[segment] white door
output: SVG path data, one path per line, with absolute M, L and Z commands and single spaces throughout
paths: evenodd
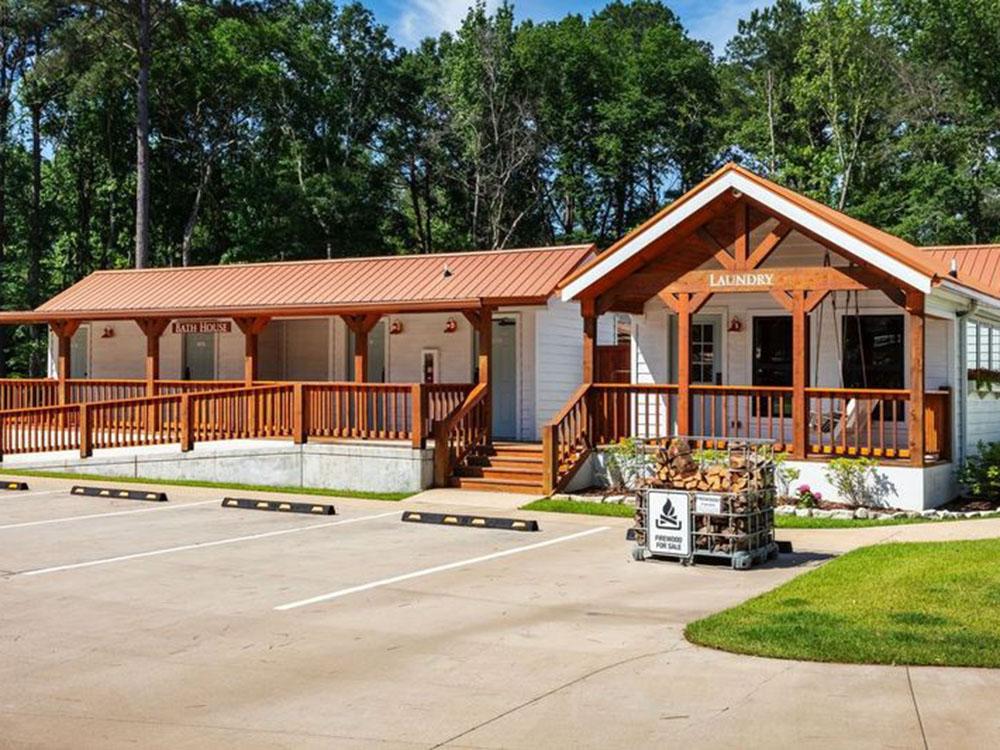
M 71 360 L 70 365 L 70 378 L 75 379 L 80 379 L 87 378 L 89 374 L 89 349 L 90 327 L 85 325 L 79 327 L 77 331 L 71 339 L 70 352 L 70 356 Z
M 185 333 L 184 338 L 184 379 L 197 381 L 202 380 L 214 380 L 216 375 L 215 361 L 216 333 Z
M 690 341 L 690 384 L 695 385 L 722 385 L 721 317 L 716 315 L 693 316 L 691 324 Z M 724 396 L 709 392 L 701 392 L 695 391 L 691 400 L 691 425 L 693 434 L 699 436 L 720 436 L 721 420 L 723 410 L 721 400 Z
M 492 347 L 492 391 L 493 437 L 501 439 L 518 439 L 517 400 L 517 318 L 510 316 L 493 318 Z

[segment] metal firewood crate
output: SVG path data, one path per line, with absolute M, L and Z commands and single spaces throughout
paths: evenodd
M 685 564 L 711 560 L 726 561 L 735 569 L 747 569 L 777 555 L 773 526 L 773 508 L 775 497 L 775 461 L 770 443 L 762 441 L 729 441 L 724 448 L 715 448 L 710 438 L 676 438 L 657 452 L 654 461 L 655 474 L 638 498 L 635 520 L 633 556 L 639 561 L 650 557 L 678 560 Z

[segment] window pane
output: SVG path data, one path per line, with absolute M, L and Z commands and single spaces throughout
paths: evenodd
M 843 317 L 843 385 L 848 388 L 903 388 L 904 382 L 903 316 L 898 315 L 853 315 Z
M 791 317 L 786 316 L 780 317 L 757 317 L 753 319 L 752 346 L 752 384 L 760 386 L 792 386 L 792 378 L 793 334 Z M 791 399 L 776 399 L 771 401 L 771 416 L 791 417 Z M 757 399 L 752 399 L 751 404 L 753 417 L 757 415 Z M 779 413 L 782 403 L 786 404 L 784 414 Z
M 980 365 L 988 369 L 990 365 L 990 326 L 982 324 L 980 334 Z

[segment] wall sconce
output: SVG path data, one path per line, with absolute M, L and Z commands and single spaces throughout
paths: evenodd
M 389 333 L 393 335 L 402 333 L 404 329 L 402 321 L 398 319 L 395 319 L 391 321 L 389 328 Z
M 728 328 L 728 331 L 732 333 L 737 333 L 743 331 L 743 323 L 739 317 L 733 316 L 730 320 Z
M 444 333 L 453 333 L 457 331 L 458 325 L 456 318 L 449 318 L 446 322 L 444 329 Z
M 111 326 L 105 326 L 102 331 L 101 338 L 106 339 L 115 337 L 115 329 Z

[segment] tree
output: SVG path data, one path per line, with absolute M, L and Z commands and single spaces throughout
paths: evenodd
M 512 6 L 505 2 L 491 15 L 487 14 L 484 0 L 476 0 L 454 38 L 447 37 L 442 40 L 443 61 L 442 66 L 443 94 L 450 130 L 460 148 L 461 163 L 451 177 L 462 185 L 468 197 L 469 240 L 473 246 L 493 249 L 506 247 L 517 236 L 522 224 L 537 207 L 539 195 L 536 182 L 539 144 L 533 100 L 528 95 L 523 71 L 516 54 L 517 36 Z
M 814 118 L 799 108 L 794 96 L 794 79 L 799 73 L 798 56 L 804 33 L 806 13 L 796 0 L 779 0 L 774 5 L 752 11 L 748 18 L 739 22 L 737 34 L 727 45 L 725 59 L 719 64 L 724 94 L 723 105 L 730 147 L 773 178 L 794 181 L 794 165 L 800 161 L 803 149 L 816 142 L 818 133 Z
M 892 107 L 895 82 L 896 51 L 892 41 L 881 25 L 872 0 L 821 0 L 808 17 L 797 59 L 801 71 L 795 78 L 796 98 L 802 108 L 815 107 L 823 113 L 832 151 L 828 159 L 822 152 L 814 164 L 826 178 L 834 204 L 840 211 L 846 208 L 856 174 L 878 142 L 891 135 L 891 124 L 886 116 Z
M 173 0 L 86 0 L 91 16 L 89 30 L 91 47 L 95 50 L 109 40 L 120 45 L 134 56 L 135 121 L 135 246 L 134 263 L 136 268 L 144 268 L 151 264 L 150 185 L 151 154 L 150 149 L 150 74 L 153 58 L 153 37 L 157 28 L 168 15 L 173 6 Z

